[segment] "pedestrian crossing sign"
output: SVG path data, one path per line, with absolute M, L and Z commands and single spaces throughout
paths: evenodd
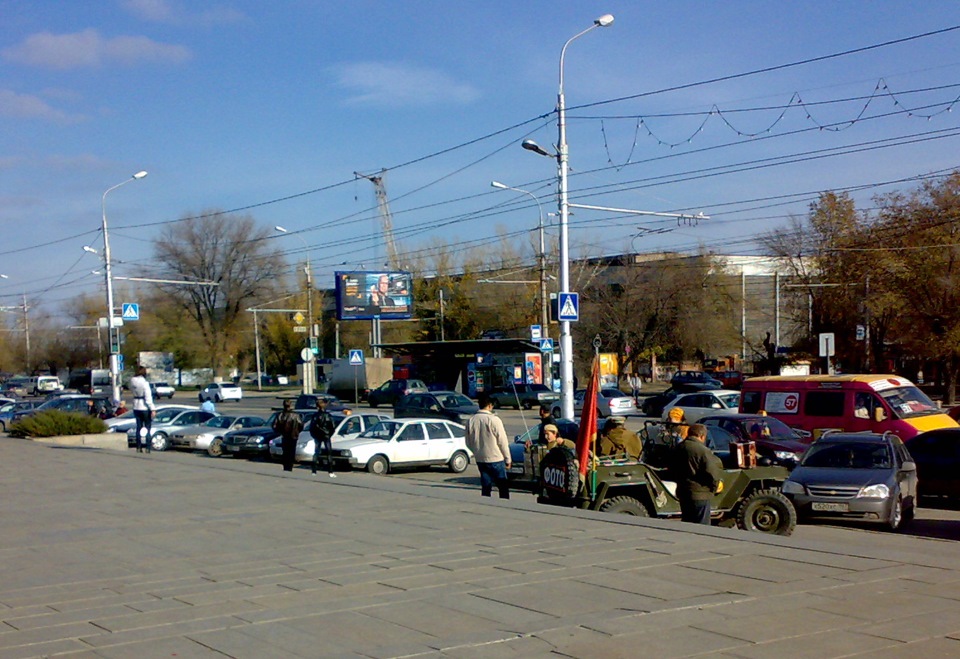
M 139 303 L 123 303 L 121 316 L 124 321 L 138 321 L 140 316 L 139 311 Z
M 363 351 L 358 349 L 353 349 L 349 351 L 349 364 L 353 366 L 360 366 L 364 364 L 364 360 Z
M 561 322 L 575 322 L 579 320 L 579 300 L 578 293 L 564 292 L 558 294 L 558 320 Z

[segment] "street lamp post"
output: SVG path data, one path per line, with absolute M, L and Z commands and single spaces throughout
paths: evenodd
M 491 186 L 495 188 L 515 191 L 528 195 L 534 199 L 537 204 L 539 212 L 538 230 L 539 234 L 539 250 L 538 257 L 539 279 L 540 317 L 542 335 L 545 339 L 549 336 L 548 331 L 547 294 L 546 288 L 544 222 L 544 217 L 541 203 L 537 195 L 527 190 L 509 186 L 497 181 L 492 181 Z
M 102 228 L 104 244 L 105 279 L 106 288 L 108 336 L 110 343 L 110 353 L 109 362 L 112 396 L 112 400 L 117 401 L 121 399 L 119 377 L 119 331 L 114 314 L 114 301 L 110 244 L 109 246 L 108 229 L 105 201 L 108 193 L 132 181 L 141 179 L 147 176 L 147 171 L 139 171 L 124 181 L 107 189 L 102 196 Z
M 306 262 L 305 270 L 306 280 L 307 306 L 308 319 L 309 323 L 308 330 L 308 342 L 307 347 L 311 349 L 316 339 L 312 299 L 312 272 L 309 253 L 309 247 L 299 234 L 291 234 L 297 236 L 304 245 Z M 315 389 L 315 372 L 314 361 L 312 360 L 304 364 L 304 372 L 303 393 L 308 394 L 312 394 Z M 289 232 L 286 228 L 276 225 L 275 230 L 281 233 L 288 234 Z
M 559 187 L 558 191 L 560 216 L 559 225 L 559 249 L 560 293 L 570 293 L 568 224 L 569 216 L 568 189 L 568 166 L 569 155 L 566 134 L 566 127 L 564 87 L 564 63 L 567 47 L 575 40 L 598 27 L 606 27 L 614 23 L 614 17 L 608 13 L 594 20 L 593 25 L 575 35 L 566 41 L 561 50 L 559 65 L 559 84 L 557 105 L 558 125 L 558 152 L 557 156 Z M 564 418 L 573 418 L 574 412 L 573 369 L 573 345 L 570 321 L 560 321 L 561 378 L 561 409 Z M 526 149 L 548 156 L 551 155 L 531 140 L 525 140 L 522 145 Z

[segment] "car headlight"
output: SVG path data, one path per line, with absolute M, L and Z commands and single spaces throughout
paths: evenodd
M 797 455 L 790 451 L 775 451 L 775 457 L 781 460 L 792 460 L 797 461 Z
M 350 450 L 342 450 L 341 452 L 341 456 L 344 457 L 348 458 L 352 457 L 352 454 Z
M 866 486 L 861 489 L 858 495 L 859 497 L 872 498 L 887 498 L 889 495 L 889 489 L 887 485 L 883 484 L 876 484 L 874 485 Z
M 261 436 L 250 436 L 247 440 L 248 445 L 249 444 L 259 444 L 263 442 L 265 437 Z
M 805 488 L 802 484 L 792 481 L 788 480 L 783 483 L 782 490 L 783 494 L 805 494 Z

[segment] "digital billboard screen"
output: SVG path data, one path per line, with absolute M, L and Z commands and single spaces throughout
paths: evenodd
M 337 316 L 339 320 L 358 320 L 371 319 L 378 316 L 384 320 L 403 320 L 411 318 L 413 310 L 412 289 L 412 274 L 407 272 L 379 272 L 353 271 L 353 272 L 335 272 L 337 304 Z

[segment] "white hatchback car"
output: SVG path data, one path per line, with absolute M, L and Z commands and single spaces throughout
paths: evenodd
M 381 475 L 396 467 L 405 467 L 445 465 L 455 474 L 465 471 L 473 456 L 465 444 L 465 426 L 453 422 L 439 419 L 412 419 L 404 418 L 384 420 L 359 435 L 356 439 L 340 442 L 333 447 L 332 454 L 335 465 L 364 468 L 371 473 Z
M 199 393 L 198 398 L 201 403 L 208 400 L 218 403 L 227 400 L 242 401 L 242 390 L 239 385 L 231 383 L 212 383 L 205 386 Z
M 683 410 L 686 422 L 691 423 L 698 422 L 700 418 L 710 415 L 736 414 L 739 412 L 740 392 L 735 390 L 720 390 L 704 391 L 679 395 L 665 406 L 662 415 L 662 420 L 667 422 L 670 409 L 677 407 Z

